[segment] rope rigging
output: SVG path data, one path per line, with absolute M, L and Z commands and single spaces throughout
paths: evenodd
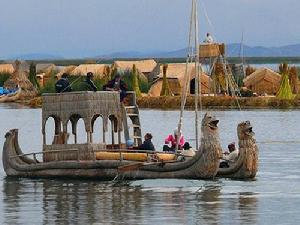
M 199 61 L 199 50 L 198 27 L 198 21 L 197 4 L 197 0 L 192 0 L 192 9 L 190 19 L 190 24 L 188 42 L 188 49 L 186 62 L 185 77 L 185 83 L 181 97 L 181 107 L 179 120 L 178 127 L 178 133 L 176 143 L 177 143 L 176 148 L 176 153 L 179 147 L 179 141 L 183 123 L 183 114 L 186 102 L 187 97 L 187 93 L 189 90 L 189 85 L 191 73 L 189 65 L 193 63 L 195 64 L 195 74 L 196 72 L 195 81 L 195 131 L 196 149 L 200 148 L 199 147 L 199 129 L 198 118 L 199 90 L 201 94 L 201 86 L 199 88 L 199 73 L 201 69 Z M 200 103 L 201 101 L 201 95 L 200 96 Z M 202 106 L 199 107 L 202 109 Z

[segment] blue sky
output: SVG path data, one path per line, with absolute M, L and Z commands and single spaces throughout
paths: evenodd
M 113 52 L 134 51 L 171 51 L 186 47 L 187 40 L 188 22 L 191 4 L 191 0 L 82 0 L 0 0 L 0 58 L 32 53 L 46 53 L 60 55 L 66 57 L 78 57 L 102 55 Z M 244 29 L 245 43 L 251 45 L 276 46 L 300 43 L 300 0 L 200 0 L 199 5 L 199 20 L 202 40 L 205 32 L 209 31 L 215 35 L 218 40 L 228 43 L 239 42 Z M 210 25 L 205 14 L 205 10 L 211 23 Z

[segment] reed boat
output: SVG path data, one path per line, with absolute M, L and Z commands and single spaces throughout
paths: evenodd
M 224 56 L 224 52 L 220 50 L 220 45 L 206 45 L 206 54 L 199 44 L 198 39 L 197 0 L 192 0 L 192 7 L 187 62 L 195 63 L 195 134 L 196 150 L 194 154 L 189 155 L 179 151 L 178 139 L 175 154 L 141 150 L 137 149 L 142 143 L 142 133 L 138 107 L 136 103 L 136 97 L 134 92 L 129 92 L 127 98 L 127 104 L 120 103 L 119 92 L 76 92 L 56 94 L 44 94 L 42 102 L 42 126 L 43 146 L 42 151 L 34 153 L 24 154 L 21 149 L 18 142 L 18 130 L 14 129 L 6 132 L 3 150 L 3 166 L 7 176 L 22 177 L 29 177 L 86 178 L 102 180 L 109 180 L 119 177 L 130 180 L 139 179 L 166 179 L 170 178 L 183 179 L 212 179 L 217 176 L 224 177 L 242 179 L 255 177 L 257 169 L 257 149 L 250 122 L 241 123 L 238 127 L 240 154 L 237 162 L 228 169 L 219 169 L 219 164 L 222 157 L 222 150 L 219 139 L 218 120 L 210 114 L 205 114 L 201 124 L 201 133 L 199 132 L 198 113 L 199 96 L 201 92 L 201 69 L 200 62 L 210 57 L 217 59 Z M 182 129 L 184 108 L 190 88 L 191 71 L 187 65 L 185 73 L 185 80 L 182 87 L 180 116 L 177 129 L 180 134 Z M 77 126 L 79 119 L 83 119 L 85 128 L 86 138 L 86 143 L 77 143 Z M 49 118 L 54 118 L 55 135 L 52 140 L 46 140 L 46 123 Z M 93 136 L 95 129 L 102 131 L 101 140 L 94 140 Z M 135 150 L 127 149 L 125 143 L 129 140 L 134 140 Z M 102 120 L 102 127 L 95 128 L 95 122 L 98 118 Z M 70 133 L 74 136 L 74 143 L 70 143 L 69 138 Z M 235 93 L 235 87 L 231 87 L 231 93 Z M 71 131 L 67 124 L 71 122 Z M 232 84 L 231 80 L 225 83 Z
M 34 153 L 24 154 L 19 146 L 17 129 L 11 130 L 5 135 L 5 142 L 3 150 L 3 166 L 7 176 L 22 177 L 54 177 L 89 178 L 103 180 L 110 180 L 119 175 L 124 179 L 146 179 L 167 178 L 190 179 L 211 179 L 216 176 L 218 168 L 221 148 L 218 141 L 218 122 L 213 116 L 207 115 L 203 118 L 202 125 L 203 134 L 199 151 L 192 157 L 183 161 L 178 161 L 176 154 L 167 154 L 160 152 L 133 150 L 126 150 L 121 140 L 121 134 L 127 140 L 133 137 L 137 147 L 141 142 L 141 129 L 139 123 L 139 115 L 134 93 L 129 93 L 130 105 L 125 107 L 120 101 L 119 92 L 71 92 L 73 93 L 51 94 L 43 95 L 42 117 L 43 151 Z M 103 138 L 100 143 L 93 140 L 94 122 L 100 115 L 103 119 Z M 84 120 L 87 137 L 87 143 L 77 145 L 77 123 L 80 118 Z M 55 135 L 51 144 L 47 143 L 45 129 L 46 121 L 51 117 L 55 119 Z M 74 137 L 74 143 L 68 143 L 68 121 L 72 122 L 72 133 Z M 106 140 L 109 122 L 111 126 L 111 140 Z M 129 132 L 128 120 L 132 122 L 132 136 Z M 42 160 L 38 160 L 38 155 L 42 155 Z M 211 144 L 212 137 L 215 142 Z
M 237 128 L 238 137 L 239 141 L 239 155 L 237 161 L 229 164 L 229 168 L 219 168 L 217 175 L 219 177 L 229 178 L 236 179 L 251 179 L 255 178 L 258 168 L 258 149 L 254 135 L 253 129 L 251 124 L 248 120 L 239 124 Z
M 0 102 L 13 102 L 19 99 L 21 94 L 21 88 L 18 88 L 17 90 L 13 92 L 8 94 L 4 94 L 0 96 Z

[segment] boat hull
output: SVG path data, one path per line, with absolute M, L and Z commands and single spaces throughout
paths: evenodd
M 3 165 L 7 176 L 24 177 L 29 177 L 33 178 L 37 177 L 78 178 L 105 180 L 110 180 L 119 177 L 130 180 L 141 179 L 165 179 L 169 178 L 184 179 L 213 179 L 216 175 L 219 163 L 219 158 L 218 151 L 214 151 L 208 150 L 198 151 L 196 155 L 189 160 L 182 162 L 176 162 L 140 163 L 136 169 L 135 166 L 137 162 L 126 160 L 91 160 L 79 161 L 81 160 L 65 161 L 39 162 L 23 155 L 18 143 L 18 130 L 11 130 L 6 134 L 6 138 L 3 150 Z M 119 168 L 129 166 L 129 169 L 132 164 L 134 169 L 127 170 L 124 172 L 120 172 Z
M 12 102 L 16 101 L 20 98 L 21 92 L 21 88 L 18 89 L 18 90 L 13 93 L 11 93 L 6 95 L 2 95 L 0 98 L 0 102 Z
M 248 149 L 240 149 L 239 156 L 238 160 L 234 163 L 228 168 L 219 168 L 218 170 L 217 177 L 223 178 L 240 179 L 238 180 L 245 179 L 254 179 L 256 176 L 258 168 L 258 152 L 257 148 L 253 151 L 252 151 Z

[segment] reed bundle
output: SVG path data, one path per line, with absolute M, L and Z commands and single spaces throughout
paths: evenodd
M 282 67 L 283 71 L 286 71 L 282 74 L 282 78 L 279 90 L 277 94 L 277 97 L 281 99 L 285 99 L 289 100 L 290 99 L 294 99 L 295 95 L 293 95 L 291 87 L 289 81 L 289 77 L 287 72 L 286 74 L 287 68 L 288 67 Z
M 296 67 L 291 67 L 289 71 L 289 78 L 290 84 L 292 91 L 293 94 L 298 94 L 299 90 L 299 85 L 298 87 L 299 80 L 298 75 L 298 71 Z
M 256 71 L 256 68 L 249 66 L 247 66 L 245 70 L 246 76 L 246 77 L 250 75 Z
M 132 77 L 131 75 L 132 81 L 132 85 L 133 91 L 135 91 L 137 97 L 140 97 L 141 95 L 140 86 L 139 88 L 138 72 L 135 64 L 133 64 L 132 71 Z
M 167 74 L 168 65 L 166 64 L 164 64 L 163 67 L 163 80 L 162 87 L 161 91 L 160 96 L 170 96 L 171 93 L 170 88 L 168 83 Z

